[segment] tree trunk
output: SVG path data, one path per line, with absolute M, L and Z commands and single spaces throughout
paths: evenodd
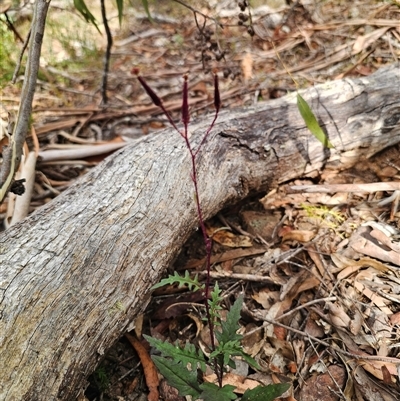
M 190 160 L 181 137 L 171 130 L 141 139 L 112 155 L 54 200 L 23 221 L 0 235 L 0 399 L 8 401 L 34 400 L 74 400 L 85 388 L 86 380 L 104 353 L 127 329 L 134 318 L 148 303 L 151 285 L 157 282 L 165 268 L 170 265 L 189 235 L 196 229 L 197 221 L 190 175 Z M 293 178 L 308 175 L 327 166 L 337 169 L 347 168 L 356 162 L 400 141 L 399 64 L 362 79 L 336 81 L 311 88 L 303 93 L 328 134 L 336 149 L 326 150 L 308 131 L 298 112 L 295 94 L 243 110 L 223 112 L 198 158 L 200 196 L 206 219 L 226 206 L 256 192 L 264 191 Z M 192 125 L 192 140 L 198 143 L 210 120 Z

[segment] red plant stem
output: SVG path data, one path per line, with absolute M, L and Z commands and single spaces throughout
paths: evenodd
M 214 325 L 211 319 L 208 302 L 209 297 L 210 281 L 211 256 L 212 246 L 212 241 L 208 235 L 206 229 L 201 206 L 200 201 L 199 194 L 197 177 L 196 158 L 196 153 L 194 153 L 191 147 L 189 140 L 186 135 L 185 140 L 191 156 L 192 168 L 192 179 L 195 191 L 195 198 L 198 217 L 200 228 L 202 233 L 206 251 L 206 267 L 207 275 L 206 279 L 205 296 L 205 303 L 207 319 L 209 324 L 211 340 L 211 347 L 213 351 L 215 350 L 214 329 Z
M 206 269 L 207 273 L 205 291 L 205 301 L 206 315 L 210 332 L 210 342 L 212 351 L 216 350 L 215 349 L 214 324 L 212 320 L 208 301 L 210 289 L 210 280 L 212 241 L 208 235 L 206 229 L 201 206 L 198 187 L 196 161 L 196 156 L 204 141 L 205 137 L 198 148 L 196 152 L 194 152 L 190 143 L 188 136 L 188 125 L 184 123 L 185 131 L 183 136 L 184 138 L 191 157 L 192 168 L 192 172 L 191 176 L 195 192 L 195 199 L 198 217 L 200 228 L 202 233 L 206 251 Z M 216 358 L 214 358 L 214 370 L 218 380 L 219 386 L 222 387 L 223 366 L 220 367 Z M 217 116 L 215 116 L 211 126 L 214 124 Z M 208 134 L 211 129 L 210 127 L 205 136 Z
M 196 151 L 192 148 L 188 134 L 188 129 L 190 118 L 188 102 L 188 91 L 187 76 L 184 76 L 183 98 L 182 109 L 182 120 L 184 127 L 184 132 L 180 131 L 177 127 L 168 111 L 165 108 L 161 100 L 158 96 L 140 75 L 136 68 L 131 71 L 136 74 L 139 81 L 155 105 L 160 107 L 172 126 L 184 139 L 191 158 L 192 170 L 191 178 L 194 186 L 196 207 L 200 228 L 202 233 L 206 251 L 206 269 L 207 273 L 205 291 L 205 304 L 207 320 L 209 325 L 211 348 L 213 352 L 215 349 L 214 324 L 212 319 L 208 302 L 210 293 L 210 276 L 211 262 L 212 240 L 207 233 L 199 196 L 196 162 L 196 157 L 202 146 L 205 142 L 217 119 L 220 107 L 220 97 L 218 83 L 218 76 L 214 74 L 214 97 L 215 113 L 214 118 L 201 141 Z M 222 387 L 223 365 L 219 364 L 216 357 L 214 359 L 214 370 L 218 380 L 219 386 Z

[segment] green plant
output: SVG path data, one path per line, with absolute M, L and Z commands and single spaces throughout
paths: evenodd
M 304 203 L 300 205 L 305 211 L 310 218 L 319 219 L 320 223 L 329 228 L 333 229 L 337 229 L 345 220 L 345 218 L 341 212 L 333 209 L 329 209 L 329 208 L 323 205 L 320 206 L 310 205 Z
M 109 386 L 109 379 L 105 368 L 103 367 L 99 367 L 94 373 L 93 377 L 97 387 L 102 391 L 106 390 Z
M 207 366 L 219 371 L 222 375 L 228 368 L 236 368 L 233 357 L 241 357 L 254 369 L 258 368 L 256 361 L 244 352 L 241 345 L 242 336 L 238 334 L 240 314 L 243 301 L 243 296 L 238 297 L 226 316 L 226 320 L 221 320 L 219 313 L 221 309 L 221 291 L 216 283 L 214 289 L 211 293 L 211 299 L 207 299 L 213 325 L 221 328 L 214 331 L 217 341 L 215 348 L 207 357 L 201 349 L 197 350 L 194 345 L 188 343 L 182 347 L 147 336 L 145 336 L 146 340 L 161 353 L 161 356 L 153 356 L 153 360 L 159 370 L 171 385 L 176 388 L 181 396 L 189 395 L 195 399 L 201 399 L 205 401 L 220 400 L 236 400 L 237 397 L 234 392 L 235 387 L 231 385 L 224 385 L 204 382 L 199 384 L 197 370 L 199 369 L 205 374 Z M 290 384 L 279 384 L 265 387 L 261 386 L 251 390 L 247 390 L 241 400 L 255 400 L 272 401 L 290 388 Z M 180 277 L 178 273 L 163 280 L 152 288 L 157 288 L 164 285 L 176 283 L 180 286 L 187 285 L 195 291 L 205 287 L 195 279 L 191 279 L 186 271 L 185 277 Z
M 15 66 L 15 61 L 14 56 L 18 50 L 13 33 L 9 30 L 4 22 L 4 17 L 0 15 L 0 75 L 0 88 L 4 87 L 11 80 Z
M 256 361 L 244 352 L 241 343 L 242 336 L 238 334 L 240 314 L 243 302 L 243 296 L 238 297 L 228 312 L 225 320 L 221 319 L 220 312 L 222 308 L 221 290 L 216 282 L 213 291 L 210 291 L 210 276 L 212 239 L 208 236 L 205 225 L 198 187 L 198 175 L 196 163 L 197 155 L 207 139 L 217 119 L 221 104 L 219 91 L 218 76 L 214 74 L 214 100 L 215 112 L 214 117 L 196 149 L 192 145 L 189 138 L 188 130 L 190 119 L 188 101 L 188 89 L 187 76 L 184 77 L 182 108 L 182 116 L 183 130 L 179 129 L 157 95 L 140 75 L 138 70 L 134 68 L 133 72 L 155 105 L 161 108 L 171 124 L 184 140 L 191 159 L 191 177 L 194 189 L 194 196 L 200 229 L 203 236 L 206 252 L 206 264 L 207 276 L 205 285 L 200 283 L 197 276 L 192 279 L 187 271 L 183 277 L 176 272 L 152 287 L 154 289 L 169 284 L 178 284 L 178 286 L 187 286 L 190 291 L 203 291 L 206 320 L 210 331 L 210 353 L 206 356 L 202 350 L 196 350 L 193 344 L 186 344 L 183 348 L 145 335 L 146 340 L 160 352 L 162 356 L 153 356 L 153 361 L 170 384 L 178 390 L 181 396 L 189 395 L 194 399 L 200 399 L 204 401 L 215 401 L 236 400 L 235 387 L 231 385 L 223 385 L 223 377 L 228 368 L 235 368 L 235 362 L 233 357 L 239 357 L 245 360 L 254 370 L 258 368 Z M 246 392 L 241 399 L 247 401 L 272 401 L 290 388 L 290 384 L 283 383 L 278 385 L 260 386 Z M 201 382 L 197 373 L 198 369 L 205 373 L 207 366 L 212 368 L 217 378 L 217 383 Z

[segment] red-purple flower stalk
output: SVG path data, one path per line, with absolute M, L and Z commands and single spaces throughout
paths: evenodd
M 182 101 L 182 121 L 184 125 L 185 132 L 184 133 L 184 138 L 187 138 L 188 134 L 188 128 L 190 120 L 190 116 L 188 100 L 188 77 L 185 73 L 184 78 L 183 92 Z
M 196 162 L 196 157 L 200 149 L 204 143 L 214 125 L 219 113 L 221 102 L 219 90 L 218 77 L 216 73 L 214 76 L 214 96 L 215 116 L 196 151 L 193 150 L 189 139 L 188 130 L 190 119 L 190 115 L 188 99 L 188 78 L 186 74 L 184 77 L 182 103 L 182 120 L 184 127 L 184 132 L 179 130 L 173 121 L 170 115 L 163 105 L 161 100 L 140 75 L 138 69 L 131 70 L 137 77 L 139 81 L 155 105 L 160 107 L 174 128 L 184 139 L 191 157 L 192 167 L 191 178 L 193 182 L 195 193 L 195 199 L 200 228 L 202 233 L 206 251 L 206 265 L 207 275 L 205 291 L 205 303 L 206 313 L 210 331 L 211 348 L 215 351 L 214 324 L 211 317 L 208 301 L 210 289 L 210 278 L 211 260 L 212 240 L 207 234 L 199 197 Z M 222 377 L 223 371 L 218 369 L 218 361 L 214 360 L 215 372 L 217 376 L 220 387 L 222 387 Z
M 206 140 L 214 125 L 218 117 L 219 111 L 221 106 L 221 102 L 219 88 L 219 82 L 217 73 L 214 73 L 214 101 L 215 111 L 214 118 L 206 132 L 196 152 L 195 153 L 195 157 Z
M 137 78 L 142 86 L 145 90 L 151 99 L 154 105 L 158 107 L 160 107 L 164 114 L 168 119 L 170 123 L 174 128 L 176 130 L 182 135 L 172 119 L 169 113 L 165 108 L 163 104 L 161 99 L 158 96 L 145 81 L 144 78 L 139 75 L 139 69 L 137 68 L 133 68 L 131 72 L 133 74 L 137 76 Z

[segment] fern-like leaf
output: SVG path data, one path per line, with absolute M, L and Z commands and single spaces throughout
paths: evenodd
M 164 279 L 163 279 L 158 283 L 152 286 L 151 289 L 154 289 L 162 287 L 166 285 L 171 285 L 178 284 L 178 288 L 181 288 L 187 285 L 190 291 L 196 291 L 204 288 L 204 284 L 200 284 L 198 280 L 198 274 L 192 279 L 188 271 L 185 271 L 185 277 L 180 276 L 177 272 L 174 272 L 174 275 L 171 275 Z
M 188 395 L 192 396 L 195 400 L 199 398 L 201 393 L 201 390 L 198 383 L 197 374 L 197 370 L 191 371 L 184 366 L 180 363 L 158 356 L 153 356 L 152 358 L 155 364 L 161 373 L 165 378 L 170 385 L 178 390 L 180 396 L 184 396 Z
M 203 401 L 227 401 L 236 400 L 237 398 L 233 391 L 235 387 L 231 385 L 224 385 L 222 388 L 212 383 L 204 383 L 199 386 L 203 391 L 200 396 Z
M 259 386 L 250 390 L 246 390 L 242 397 L 241 401 L 272 401 L 279 397 L 283 394 L 292 386 L 288 383 L 282 383 L 280 384 L 274 384 L 266 386 Z
M 176 362 L 181 362 L 184 367 L 190 364 L 193 371 L 199 367 L 204 373 L 206 369 L 206 362 L 203 354 L 201 350 L 197 351 L 193 344 L 187 343 L 184 348 L 182 348 L 175 344 L 175 345 L 170 343 L 161 341 L 161 340 L 144 335 L 145 339 L 148 341 L 151 346 L 156 348 L 164 357 L 172 358 Z
M 222 300 L 221 294 L 221 290 L 218 285 L 218 282 L 216 282 L 213 290 L 211 293 L 211 299 L 208 300 L 209 308 L 211 319 L 211 320 L 214 324 L 215 325 L 220 325 L 219 320 L 220 322 L 220 315 L 219 311 L 223 309 L 220 305 Z
M 220 344 L 227 343 L 231 341 L 238 341 L 242 339 L 242 336 L 236 333 L 239 328 L 240 311 L 242 307 L 243 301 L 243 295 L 240 295 L 232 306 L 228 313 L 226 317 L 226 321 L 222 321 L 221 324 L 222 328 L 221 332 L 216 331 L 215 334 Z
M 250 356 L 244 352 L 242 347 L 239 341 L 233 340 L 234 341 L 229 341 L 225 343 L 219 344 L 216 348 L 210 355 L 210 359 L 222 357 L 223 361 L 223 364 L 235 368 L 235 363 L 232 359 L 233 356 L 239 356 L 243 358 L 247 363 L 255 369 L 259 369 L 260 368 L 256 361 Z

